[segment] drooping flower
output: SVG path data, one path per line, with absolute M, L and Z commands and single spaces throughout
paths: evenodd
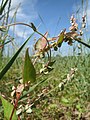
M 77 31 L 78 27 L 78 24 L 76 23 L 76 19 L 73 14 L 70 19 L 71 26 L 69 28 L 70 31 Z

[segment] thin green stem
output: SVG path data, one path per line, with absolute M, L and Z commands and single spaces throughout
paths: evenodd
M 24 25 L 30 27 L 31 28 L 33 27 L 29 24 L 28 24 L 21 22 L 17 22 L 15 23 L 9 24 L 2 27 L 7 27 L 17 25 Z
M 4 28 L 7 27 L 13 26 L 16 25 L 24 25 L 29 27 L 33 29 L 33 27 L 29 24 L 28 24 L 21 22 L 16 22 L 18 23 L 14 23 L 3 26 Z M 43 34 L 36 30 L 35 32 L 37 33 L 46 39 L 48 45 L 49 47 L 49 42 L 45 36 Z M 51 48 L 50 51 L 49 61 L 51 61 Z
M 14 23 L 3 26 L 1 27 L 5 27 L 3 28 L 15 25 L 24 25 L 29 27 L 33 29 L 33 27 L 29 24 L 28 24 L 21 22 L 16 22 L 18 23 Z M 80 43 L 84 45 L 89 48 L 90 48 L 90 45 L 89 45 L 86 43 L 82 41 L 77 38 L 75 38 L 73 39 Z M 43 34 L 36 30 L 35 32 L 39 34 L 40 35 L 45 38 L 48 44 L 49 47 L 49 42 L 45 36 Z M 51 48 L 50 51 L 49 61 L 51 61 Z

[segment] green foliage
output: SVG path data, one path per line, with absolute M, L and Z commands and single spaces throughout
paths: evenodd
M 9 70 L 13 63 L 16 59 L 19 54 L 23 48 L 32 36 L 34 34 L 31 34 L 29 38 L 28 36 L 28 38 L 19 49 L 11 59 L 2 70 L 0 73 L 0 80 L 1 80 L 5 73 Z
M 26 44 L 33 35 L 35 33 L 31 34 L 28 38 L 18 50 L 11 58 L 7 57 L 2 59 L 0 57 L 0 68 L 1 70 L 0 75 L 0 79 L 2 79 L 0 82 L 0 92 L 2 93 L 4 92 L 6 98 L 9 97 L 11 101 L 12 99 L 10 94 L 12 90 L 13 96 L 12 94 L 13 99 L 17 101 L 18 103 L 18 107 L 16 103 L 15 105 L 17 106 L 17 110 L 14 111 L 12 120 L 16 120 L 20 118 L 18 117 L 17 119 L 16 113 L 18 110 L 18 113 L 20 116 L 22 120 L 25 119 L 53 119 L 57 120 L 62 119 L 70 119 L 74 120 L 79 119 L 84 119 L 84 114 L 88 114 L 84 111 L 88 111 L 88 107 L 87 107 L 90 100 L 89 96 L 90 92 L 89 88 L 90 89 L 89 83 L 90 75 L 89 73 L 90 69 L 90 56 L 88 55 L 81 56 L 77 56 L 59 57 L 61 56 L 53 57 L 51 56 L 52 50 L 53 47 L 55 51 L 57 51 L 59 46 L 60 48 L 63 42 L 67 42 L 69 46 L 70 45 L 73 45 L 74 41 L 76 41 L 84 45 L 90 49 L 90 45 L 81 41 L 81 37 L 78 28 L 79 28 L 73 15 L 70 20 L 71 20 L 71 25 L 69 29 L 71 31 L 67 32 L 64 30 L 59 34 L 60 35 L 49 39 L 48 37 L 48 33 L 47 31 L 44 35 L 38 31 L 36 27 L 33 23 L 29 24 L 23 23 L 17 23 L 9 24 L 8 26 L 8 20 L 10 8 L 11 0 L 8 7 L 8 11 L 3 15 L 2 14 L 4 11 L 8 2 L 8 0 L 3 0 L 0 9 L 0 15 L 2 15 L 0 19 L 2 20 L 2 18 L 6 17 L 6 21 L 7 25 L 3 24 L 2 25 L 4 26 L 0 26 L 0 30 L 2 34 L 0 43 L 1 52 L 5 46 L 4 45 L 12 41 L 9 40 L 5 42 L 6 38 L 2 39 L 2 35 L 4 38 L 6 34 L 9 31 L 5 29 L 13 25 L 24 25 L 29 27 L 33 29 L 34 32 L 38 33 L 41 37 L 42 38 L 39 38 L 35 44 L 34 49 L 35 47 L 35 52 L 34 56 L 29 57 L 29 54 L 28 49 L 26 49 L 24 65 L 23 72 L 23 76 L 21 71 L 22 71 L 23 61 L 21 57 L 18 60 L 18 56 Z M 4 118 L 9 120 L 11 116 L 11 114 L 14 108 L 13 105 L 1 96 L 0 97 L 2 102 L 3 108 L 0 102 L 0 119 L 4 119 Z M 68 72 L 72 69 L 70 68 L 76 68 L 77 72 L 70 73 Z M 87 16 L 82 17 L 83 21 L 82 20 L 83 24 L 85 21 L 85 17 Z M 33 62 L 32 62 L 31 58 L 33 58 L 33 60 L 38 60 Z M 3 114 L 3 109 L 4 107 L 4 117 Z M 5 65 L 6 66 L 2 69 L 3 68 L 1 67 Z M 71 78 L 69 78 L 73 75 L 71 74 L 75 75 Z M 16 59 L 17 58 L 17 59 L 16 63 L 14 62 Z M 8 63 L 7 64 L 8 59 L 10 59 Z M 86 24 L 85 22 L 84 27 L 84 29 Z M 6 74 L 4 78 L 2 77 Z M 27 83 L 29 83 L 30 82 L 29 86 Z M 37 78 L 37 82 L 36 84 L 36 80 Z
M 63 42 L 64 37 L 64 33 L 62 32 L 59 37 L 58 41 L 57 42 L 58 47 L 60 47 Z
M 9 120 L 11 116 L 14 106 L 9 102 L 1 96 L 0 96 L 4 110 L 4 118 L 5 120 Z M 16 111 L 15 109 L 12 119 L 13 120 L 17 120 Z
M 61 102 L 63 104 L 68 104 L 69 103 L 68 99 L 67 99 L 64 97 L 62 97 Z
M 0 25 L 0 31 L 5 32 L 6 32 L 6 28 L 5 27 L 1 27 Z
M 2 15 L 3 11 L 4 11 L 6 6 L 8 2 L 8 0 L 5 0 L 4 4 L 3 4 L 1 4 L 0 9 L 0 15 Z M 3 0 L 2 1 L 2 3 L 3 3 Z
M 43 80 L 42 80 L 36 84 L 31 87 L 30 87 L 28 91 L 24 91 L 23 94 L 20 99 L 21 101 L 26 99 L 28 98 L 23 98 L 27 96 L 27 94 L 29 94 L 34 91 L 36 87 L 37 87 L 41 84 L 47 80 L 45 79 Z
M 31 82 L 31 83 L 36 81 L 36 72 L 32 62 L 29 56 L 29 53 L 27 48 L 25 56 L 24 68 L 23 73 L 23 82 L 24 84 L 30 82 Z
M 29 115 L 32 120 L 34 118 L 40 119 L 38 118 L 45 119 L 51 119 L 55 118 L 60 119 L 59 114 L 63 119 L 65 118 L 80 119 L 81 115 L 88 114 L 88 110 L 87 105 L 89 101 L 89 94 L 90 94 L 89 90 L 90 86 L 89 82 L 90 78 L 89 70 L 90 66 L 90 57 L 89 55 L 87 56 L 74 56 L 62 57 L 58 56 L 56 57 L 52 57 L 53 60 L 52 61 L 56 60 L 56 62 L 54 64 L 52 63 L 48 65 L 54 65 L 54 69 L 48 76 L 48 74 L 45 76 L 37 78 L 37 82 L 35 85 L 31 86 L 30 87 L 28 91 L 24 91 L 20 99 L 19 104 L 23 102 L 26 103 L 27 98 L 28 100 L 27 94 L 30 94 L 29 100 L 32 101 L 33 101 L 34 104 L 31 109 L 32 109 L 33 112 L 30 114 Z M 13 82 L 15 79 L 16 77 L 18 80 L 18 75 L 19 73 L 21 77 L 21 73 L 18 72 L 21 71 L 20 67 L 19 69 L 16 63 L 12 64 L 14 65 L 12 69 L 8 72 L 8 76 L 4 77 L 5 80 L 2 81 L 0 81 L 0 90 L 3 94 L 3 90 L 5 95 L 10 97 L 9 92 L 10 94 L 11 88 L 10 86 L 13 86 Z M 73 67 L 74 67 L 76 66 L 78 70 L 77 71 L 74 78 L 70 82 L 65 85 L 63 90 L 61 91 L 58 86 L 62 81 L 62 80 L 66 78 L 67 75 L 69 70 Z M 42 94 L 42 90 L 44 89 L 48 89 L 46 88 L 49 87 L 49 90 L 47 95 L 43 99 L 43 95 L 38 101 L 34 102 L 33 99 L 37 98 L 38 95 Z M 18 61 L 20 66 L 22 66 L 23 62 L 21 65 L 20 59 L 17 58 Z M 78 114 L 75 116 L 74 110 Z M 38 69 L 42 68 L 40 67 L 42 66 L 38 66 L 35 68 L 39 67 Z M 11 76 L 15 77 L 11 79 L 10 76 Z M 6 80 L 9 80 L 8 81 L 6 86 Z M 12 73 L 12 71 L 14 68 L 14 72 Z M 56 85 L 58 87 L 55 89 Z M 6 88 L 5 90 L 2 88 Z M 26 119 L 27 117 L 28 115 L 26 115 Z M 71 117 L 74 116 L 74 118 Z M 87 111 L 86 113 L 84 112 Z M 15 72 L 16 70 L 17 72 Z M 52 79 L 51 77 L 52 75 Z M 44 94 L 46 94 L 45 92 Z M 23 114 L 25 114 L 24 112 Z M 52 117 L 51 115 L 52 113 Z

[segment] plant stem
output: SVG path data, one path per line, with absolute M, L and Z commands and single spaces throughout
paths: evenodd
M 3 28 L 15 25 L 24 25 L 29 27 L 33 29 L 31 25 L 29 24 L 28 24 L 21 22 L 18 22 L 14 23 L 3 26 L 1 27 L 5 27 Z M 89 45 L 86 43 L 82 41 L 77 38 L 75 38 L 73 39 L 80 43 L 86 46 L 86 47 L 90 48 L 90 45 Z M 49 42 L 45 36 L 43 34 L 36 30 L 35 32 L 37 33 L 43 37 L 44 37 L 47 41 L 49 47 Z M 50 50 L 50 56 L 49 57 L 51 61 L 51 48 Z
M 18 102 L 20 98 L 21 94 L 18 95 L 20 96 L 16 99 L 15 104 L 10 117 L 10 120 L 12 120 L 12 119 L 14 112 L 18 105 Z
M 77 38 L 75 38 L 76 41 L 80 43 L 89 48 L 90 48 L 90 45 L 82 41 Z

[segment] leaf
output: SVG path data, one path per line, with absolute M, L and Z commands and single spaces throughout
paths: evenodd
M 28 49 L 26 50 L 25 59 L 24 65 L 23 76 L 23 81 L 24 85 L 26 83 L 28 83 L 28 81 L 33 82 L 35 82 L 36 78 L 36 72 L 31 60 L 29 56 Z
M 5 44 L 0 44 L 0 48 L 1 48 L 6 44 L 10 43 L 12 41 L 10 40 L 4 43 Z
M 15 107 L 13 105 L 1 96 L 0 96 L 4 110 L 4 118 L 7 120 L 9 120 L 13 109 Z M 17 120 L 16 111 L 15 109 L 12 119 L 13 120 Z
M 6 6 L 8 2 L 8 0 L 6 0 L 4 4 L 2 5 L 1 3 L 0 10 L 0 15 L 2 15 L 3 11 L 4 11 Z
M 79 102 L 76 106 L 77 110 L 81 113 L 85 111 L 84 110 Z
M 67 99 L 64 97 L 62 97 L 61 102 L 64 104 L 68 104 L 69 103 L 68 99 Z
M 15 54 L 6 65 L 2 70 L 0 73 L 0 80 L 10 68 L 14 62 L 21 51 L 26 44 L 33 35 L 35 33 L 32 33 L 28 38 L 19 49 Z
M 58 42 L 57 40 L 57 45 L 61 45 L 63 41 L 64 37 L 64 32 L 62 32 L 59 37 Z
M 20 99 L 19 102 L 21 100 L 22 101 L 28 98 L 26 98 L 27 94 L 28 94 L 33 91 L 34 91 L 35 88 L 39 85 L 46 81 L 48 79 L 43 79 L 45 80 L 40 81 L 31 87 L 30 87 L 28 91 L 24 92 L 23 93 L 23 94 Z
M 41 51 L 39 50 L 44 50 L 45 46 L 46 48 L 47 42 L 47 41 L 44 37 L 47 37 L 48 33 L 47 31 L 44 35 L 45 36 L 41 38 L 39 38 L 34 47 L 35 47 L 35 50 Z
M 58 107 L 58 105 L 56 104 L 51 104 L 47 107 L 50 109 L 54 109 Z

